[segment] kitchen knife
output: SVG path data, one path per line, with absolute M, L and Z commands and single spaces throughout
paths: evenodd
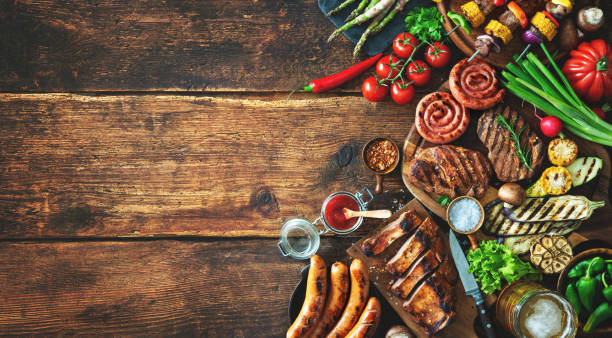
M 466 295 L 473 297 L 477 307 L 478 312 L 488 338 L 494 338 L 496 337 L 494 328 L 486 310 L 486 306 L 482 295 L 473 274 L 468 272 L 469 265 L 465 255 L 454 233 L 454 231 L 450 230 L 449 235 L 450 247 L 453 259 L 465 291 Z

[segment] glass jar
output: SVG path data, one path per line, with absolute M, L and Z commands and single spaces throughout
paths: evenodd
M 333 200 L 341 198 L 347 198 L 358 207 L 359 211 L 366 211 L 368 205 L 374 198 L 370 190 L 366 186 L 362 190 L 354 194 L 342 191 L 333 193 L 327 197 L 323 203 L 321 210 L 321 214 L 313 223 L 303 219 L 292 219 L 285 223 L 281 229 L 280 236 L 280 240 L 277 245 L 280 251 L 283 256 L 289 256 L 298 259 L 306 259 L 312 256 L 318 250 L 320 243 L 320 235 L 326 234 L 330 231 L 339 234 L 347 234 L 356 230 L 363 222 L 363 217 L 359 217 L 346 229 L 334 227 L 333 221 L 328 207 Z M 324 229 L 319 231 L 316 225 L 318 223 L 322 224 Z M 362 199 L 367 194 L 367 200 Z
M 565 298 L 554 292 L 545 288 L 537 283 L 529 281 L 517 281 L 503 289 L 496 302 L 496 317 L 499 323 L 516 337 L 534 337 L 532 332 L 536 331 L 540 335 L 546 335 L 554 337 L 575 337 L 577 333 L 578 319 L 573 307 Z

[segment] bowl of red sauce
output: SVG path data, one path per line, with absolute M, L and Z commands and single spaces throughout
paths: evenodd
M 342 191 L 333 193 L 327 197 L 322 206 L 320 220 L 327 230 L 340 234 L 343 234 L 351 232 L 355 230 L 363 223 L 363 217 L 358 217 L 347 219 L 344 214 L 344 208 L 355 211 L 362 211 L 367 210 L 367 206 L 373 198 L 373 196 L 369 189 L 365 188 L 363 190 L 354 194 Z M 366 193 L 369 194 L 369 199 L 366 201 L 362 199 Z

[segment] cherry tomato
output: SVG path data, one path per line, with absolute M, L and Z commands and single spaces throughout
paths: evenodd
M 540 123 L 540 127 L 543 134 L 548 137 L 555 137 L 561 133 L 563 125 L 561 120 L 559 118 L 552 116 L 548 116 L 541 119 Z
M 405 83 L 402 81 L 395 81 L 391 87 L 391 97 L 394 102 L 401 105 L 406 104 L 412 101 L 415 95 L 415 90 L 413 85 Z
M 401 58 L 405 59 L 409 58 L 412 54 L 414 49 L 419 43 L 418 39 L 410 33 L 404 32 L 396 36 L 393 42 L 393 50 L 395 54 Z
M 384 56 L 377 62 L 376 67 L 376 72 L 379 77 L 384 79 L 387 78 L 394 78 L 398 74 L 401 69 L 401 61 L 396 57 L 392 55 Z
M 444 44 L 440 42 L 434 42 L 433 45 L 428 46 L 425 52 L 425 59 L 431 66 L 435 68 L 439 68 L 444 67 L 449 64 L 451 57 L 451 53 L 449 48 Z
M 369 77 L 364 80 L 362 87 L 362 93 L 365 98 L 370 101 L 375 102 L 382 101 L 387 95 L 389 90 L 388 86 L 379 83 L 378 79 L 375 77 Z
M 493 2 L 495 6 L 503 6 L 505 4 L 505 0 L 494 0 Z
M 431 74 L 431 68 L 424 61 L 420 60 L 415 60 L 408 65 L 407 70 L 406 77 L 411 81 L 413 81 L 414 86 L 422 86 L 426 84 L 430 80 Z

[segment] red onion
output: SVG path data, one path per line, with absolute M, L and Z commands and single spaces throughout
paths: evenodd
M 525 42 L 531 44 L 538 44 L 542 42 L 543 40 L 538 37 L 529 29 L 528 29 L 523 32 L 522 37 Z

